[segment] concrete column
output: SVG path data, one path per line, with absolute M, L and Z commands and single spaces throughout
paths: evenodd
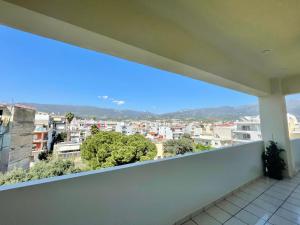
M 262 137 L 267 147 L 269 141 L 272 140 L 276 142 L 284 149 L 285 149 L 284 158 L 287 165 L 287 170 L 285 175 L 291 177 L 295 174 L 295 166 L 293 154 L 291 150 L 289 135 L 288 126 L 286 105 L 285 96 L 277 92 L 271 95 L 259 98 L 260 113 L 261 125 Z

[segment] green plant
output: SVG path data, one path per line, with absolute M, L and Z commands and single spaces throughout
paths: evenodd
M 98 133 L 99 131 L 99 127 L 98 129 L 97 124 L 96 126 L 95 124 L 91 126 L 90 130 L 92 135 L 94 135 Z
M 52 177 L 56 176 L 60 176 L 73 173 L 77 173 L 83 171 L 80 169 L 75 167 L 74 162 L 73 162 L 69 160 L 53 159 L 51 160 L 47 159 L 49 160 L 45 160 L 35 163 L 33 167 L 32 167 L 28 170 L 24 170 L 20 168 L 16 168 L 4 174 L 0 173 L 0 185 L 17 183 L 22 182 L 39 179 Z
M 164 152 L 165 154 L 170 156 L 184 154 L 188 152 L 193 152 L 194 150 L 194 145 L 192 140 L 187 138 L 180 138 L 182 139 L 174 140 L 170 140 L 166 141 L 163 145 Z
M 70 125 L 75 116 L 73 113 L 69 112 L 65 115 L 65 117 L 67 121 L 67 141 L 70 141 L 71 139 L 70 129 Z
M 54 141 L 55 145 L 57 143 L 63 142 L 67 140 L 67 133 L 66 132 L 62 132 L 55 135 L 57 136 L 54 137 Z
M 81 147 L 81 154 L 82 158 L 86 160 L 91 168 L 94 169 L 109 167 L 127 164 L 142 161 L 154 159 L 157 153 L 156 146 L 144 137 L 144 136 L 136 134 L 127 136 L 120 133 L 114 132 L 106 132 L 100 131 L 95 134 L 87 138 L 83 143 Z
M 38 154 L 38 159 L 41 160 L 47 160 L 49 155 L 49 153 L 45 151 L 43 151 Z
M 264 171 L 264 175 L 269 177 L 272 178 L 280 180 L 283 178 L 283 170 L 285 169 L 286 165 L 284 161 L 281 157 L 281 153 L 285 151 L 284 149 L 280 148 L 276 142 L 272 141 L 271 140 L 269 144 L 266 148 L 265 152 L 263 152 L 262 156 Z
M 211 150 L 214 148 L 208 145 L 196 144 L 195 147 L 195 152 L 198 152 L 207 150 Z

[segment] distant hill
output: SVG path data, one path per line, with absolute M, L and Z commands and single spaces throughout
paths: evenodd
M 61 115 L 65 115 L 67 112 L 71 112 L 75 114 L 76 116 L 84 118 L 90 118 L 95 117 L 99 119 L 148 119 L 154 117 L 155 115 L 151 113 L 147 112 L 143 112 L 131 110 L 118 110 L 106 108 L 102 108 L 90 106 L 84 106 L 64 105 L 48 104 L 26 103 L 22 103 L 22 104 L 31 106 L 37 109 L 37 111 L 52 113 L 53 113 Z
M 245 105 L 247 106 L 243 106 L 235 107 L 225 106 L 213 108 L 205 108 L 197 109 L 185 110 L 169 113 L 168 113 L 161 115 L 164 118 L 169 118 L 188 119 L 198 119 L 217 120 L 224 119 L 228 120 L 237 119 L 241 117 L 242 116 L 247 116 L 245 115 L 251 116 L 258 115 L 258 109 L 257 105 Z
M 35 108 L 39 111 L 64 115 L 68 112 L 73 112 L 77 116 L 85 118 L 90 118 L 95 117 L 99 119 L 163 119 L 191 119 L 214 120 L 233 120 L 238 119 L 243 116 L 254 116 L 259 114 L 258 105 L 247 105 L 235 107 L 226 106 L 211 108 L 205 108 L 185 110 L 162 114 L 156 114 L 148 112 L 137 111 L 131 110 L 119 110 L 89 106 L 60 105 L 51 104 L 21 103 L 23 104 L 31 106 Z M 300 100 L 289 100 L 287 103 L 288 112 L 294 114 L 298 118 L 300 118 Z

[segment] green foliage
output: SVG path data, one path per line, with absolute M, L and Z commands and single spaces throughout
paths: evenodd
M 73 162 L 69 160 L 59 160 L 55 159 L 57 160 L 46 161 L 42 161 L 35 164 L 30 170 L 27 176 L 31 179 L 39 179 L 56 176 L 60 176 L 71 173 L 75 170 L 75 166 Z
M 47 160 L 49 155 L 49 153 L 44 151 L 43 151 L 39 153 L 38 158 L 40 160 Z
M 188 138 L 182 138 L 178 140 L 170 140 L 166 141 L 163 145 L 164 151 L 165 154 L 170 156 L 175 155 L 184 154 L 188 152 L 193 152 L 194 150 L 194 145 L 192 140 Z
M 18 168 L 17 169 L 13 169 L 13 170 L 4 174 L 0 173 L 0 185 L 6 184 L 10 184 L 22 182 L 28 181 L 29 179 L 25 170 Z
M 283 170 L 285 169 L 286 165 L 284 161 L 281 157 L 281 153 L 285 151 L 285 150 L 280 148 L 276 142 L 272 141 L 270 141 L 270 143 L 266 150 L 262 155 L 263 164 L 264 168 L 264 172 L 265 176 L 269 176 L 268 177 L 280 180 L 283 179 Z
M 65 116 L 69 124 L 71 123 L 75 116 L 73 113 L 69 112 L 65 115 Z
M 90 131 L 91 129 L 91 134 L 94 135 L 98 133 L 99 131 L 99 127 L 98 129 L 97 124 L 96 126 L 95 124 L 91 126 Z
M 58 143 L 66 141 L 67 137 L 67 133 L 65 132 L 60 132 L 62 133 L 58 133 L 55 137 L 55 143 Z
M 73 113 L 69 112 L 65 115 L 67 122 L 68 127 L 67 125 L 67 132 L 68 130 L 67 135 L 67 141 L 71 141 L 70 125 L 70 124 L 74 118 L 75 116 Z
M 213 148 L 212 147 L 208 145 L 208 146 L 200 144 L 196 144 L 195 147 L 195 152 L 203 151 L 208 150 L 212 150 Z
M 154 159 L 157 153 L 156 146 L 148 140 L 143 136 L 138 134 L 127 136 L 120 133 L 114 132 L 108 132 L 98 131 L 95 135 L 88 137 L 86 141 L 82 144 L 81 149 L 81 155 L 83 159 L 87 160 L 89 166 L 93 169 L 116 166 L 121 165 L 132 163 L 140 161 L 150 160 Z
M 68 174 L 75 173 L 81 171 L 77 168 L 75 168 L 75 166 L 73 162 L 68 160 L 64 160 L 54 159 L 56 160 L 45 161 L 41 161 L 37 163 L 31 168 L 27 171 L 22 169 L 15 169 L 11 171 L 4 174 L 0 174 L 0 185 L 17 183 L 32 180 L 46 178 Z
M 184 133 L 181 138 L 182 140 L 184 138 L 192 140 L 191 135 L 187 133 Z

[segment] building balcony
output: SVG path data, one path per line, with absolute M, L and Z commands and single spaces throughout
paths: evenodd
M 294 176 L 300 165 L 300 140 L 289 140 L 285 95 L 300 93 L 299 41 L 299 3 L 295 1 L 259 1 L 213 1 L 143 1 L 84 1 L 74 0 L 71 4 L 67 1 L 0 0 L 0 22 L 11 27 L 95 51 L 109 54 L 126 59 L 250 94 L 258 97 L 262 137 L 264 141 L 260 141 L 223 148 L 216 150 L 112 168 L 0 187 L 0 225 L 84 225 L 126 225 L 215 224 L 297 224 L 300 213 L 297 199 L 299 175 Z M 261 154 L 268 140 L 274 140 L 286 150 L 283 155 L 287 165 L 286 176 L 294 178 L 278 182 L 262 179 Z M 56 130 L 65 131 L 65 117 L 54 117 Z M 115 126 L 110 123 L 108 127 Z
M 238 145 L 200 153 L 194 153 L 161 160 L 144 162 L 117 167 L 63 176 L 0 187 L 0 195 L 1 201 L 6 203 L 0 205 L 1 224 L 20 224 L 25 225 L 46 224 L 65 224 L 80 225 L 84 224 L 127 225 L 166 225 L 177 224 L 191 225 L 199 224 L 203 225 L 216 224 L 265 224 L 269 221 L 273 224 L 280 224 L 278 221 L 289 221 L 283 224 L 292 224 L 294 219 L 300 218 L 300 206 L 298 201 L 300 176 L 282 181 L 278 181 L 262 178 L 262 169 L 261 154 L 264 148 L 263 142 L 259 141 L 246 144 Z M 294 152 L 297 168 L 299 168 L 300 162 L 300 139 L 292 140 L 292 148 Z M 31 208 L 35 208 L 34 215 Z M 286 215 L 292 216 L 286 219 Z

